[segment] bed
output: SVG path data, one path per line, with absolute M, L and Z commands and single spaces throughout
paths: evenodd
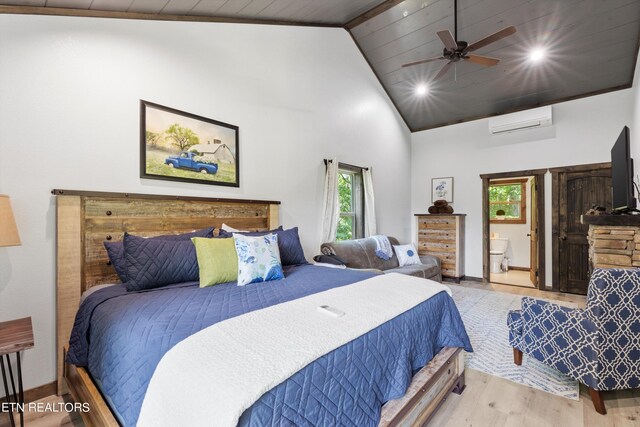
M 115 276 L 101 247 L 102 241 L 119 239 L 124 231 L 154 235 L 209 226 L 219 227 L 223 221 L 239 228 L 263 230 L 274 228 L 278 223 L 278 202 L 219 199 L 203 199 L 109 193 L 89 193 L 55 190 L 57 204 L 59 393 L 65 393 L 67 385 L 75 400 L 90 403 L 92 410 L 84 415 L 88 425 L 136 425 L 148 385 L 160 360 L 166 352 L 191 335 L 221 321 L 264 308 L 303 299 L 322 292 L 372 280 L 370 272 L 347 271 L 307 265 L 287 267 L 284 280 L 252 287 L 238 287 L 231 283 L 200 289 L 196 283 L 175 284 L 149 292 L 127 292 L 119 285 L 98 290 L 88 296 L 77 314 L 81 292 L 98 285 L 115 281 Z M 463 391 L 464 383 L 461 347 L 472 350 L 454 304 L 446 293 L 441 292 L 424 302 L 313 362 L 265 394 L 240 416 L 239 425 L 316 424 L 308 419 L 321 420 L 320 424 L 367 425 L 407 425 L 424 423 L 451 390 Z M 360 364 L 342 356 L 358 351 L 371 356 L 382 338 L 388 341 L 386 353 L 363 359 Z M 385 372 L 385 358 L 397 359 L 411 353 L 409 368 L 392 373 Z M 148 339 L 150 318 L 164 330 Z M 335 406 L 337 396 L 358 396 L 357 401 Z M 376 384 L 366 384 L 371 375 L 365 371 L 376 366 L 379 372 Z M 329 375 L 337 366 L 347 366 L 346 374 Z M 147 307 L 144 323 L 137 320 Z M 406 332 L 410 327 L 426 333 Z M 69 342 L 73 322 L 77 325 Z M 70 363 L 64 364 L 67 350 Z

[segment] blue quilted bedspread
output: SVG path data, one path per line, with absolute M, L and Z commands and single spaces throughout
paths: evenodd
M 72 333 L 67 361 L 80 366 L 86 366 L 119 420 L 125 426 L 135 426 L 149 381 L 162 356 L 178 342 L 206 327 L 232 317 L 329 289 L 350 284 L 371 277 L 373 273 L 303 265 L 285 269 L 285 279 L 239 287 L 232 283 L 200 289 L 196 283 L 179 284 L 147 291 L 127 292 L 120 284 L 99 290 L 88 296 L 79 309 Z M 445 346 L 460 347 L 473 351 L 454 301 L 443 292 L 353 341 L 318 359 L 264 395 L 242 415 L 240 425 L 278 426 L 287 425 L 305 426 L 332 425 L 377 426 L 383 402 L 403 395 L 414 374 Z M 210 421 L 203 420 L 203 425 L 216 425 Z

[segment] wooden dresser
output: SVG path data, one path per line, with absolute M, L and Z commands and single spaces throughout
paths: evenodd
M 416 240 L 419 255 L 430 255 L 438 257 L 441 261 L 442 274 L 443 278 L 450 278 L 458 282 L 465 277 L 464 266 L 464 252 L 465 218 L 466 214 L 415 214 L 417 235 Z

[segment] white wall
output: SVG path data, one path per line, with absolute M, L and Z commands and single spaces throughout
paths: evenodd
M 281 220 L 285 227 L 298 226 L 308 259 L 319 252 L 324 158 L 336 156 L 346 163 L 373 167 L 379 231 L 407 241 L 410 237 L 410 134 L 347 33 L 341 29 L 329 29 L 223 24 L 162 22 L 1 15 L 0 26 L 0 192 L 11 195 L 23 243 L 22 247 L 0 248 L 0 320 L 32 315 L 35 328 L 35 348 L 24 353 L 26 389 L 55 380 L 54 335 L 55 328 L 54 199 L 49 193 L 52 188 L 281 200 Z M 139 98 L 240 126 L 241 189 L 139 179 Z
M 530 183 L 533 178 L 529 177 L 525 185 L 526 187 L 526 222 L 523 224 L 518 224 L 508 223 L 504 224 L 496 223 L 490 223 L 490 233 L 498 233 L 500 238 L 509 238 L 509 243 L 505 255 L 509 260 L 509 266 L 513 266 L 526 268 L 530 268 L 530 236 L 529 236 L 531 225 L 531 198 Z
M 495 136 L 489 135 L 487 118 L 451 126 L 424 131 L 412 134 L 412 209 L 414 213 L 423 212 L 428 205 L 431 177 L 454 176 L 454 210 L 459 213 L 466 213 L 466 242 L 465 259 L 466 275 L 482 278 L 482 188 L 480 174 L 514 171 L 610 161 L 610 150 L 623 126 L 630 124 L 632 119 L 633 89 L 619 91 L 553 105 L 554 123 L 552 127 Z M 545 178 L 545 200 L 547 286 L 551 286 L 551 190 L 550 173 Z

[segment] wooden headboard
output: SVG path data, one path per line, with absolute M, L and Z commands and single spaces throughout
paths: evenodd
M 57 266 L 56 278 L 57 332 L 57 363 L 58 395 L 67 392 L 63 379 L 64 347 L 68 342 L 82 292 L 95 285 L 120 282 L 109 261 L 103 241 L 121 241 L 125 232 L 145 236 L 180 233 L 213 226 L 219 228 L 223 222 L 232 227 L 245 230 L 264 230 L 276 228 L 279 224 L 279 201 L 269 201 L 190 197 L 123 193 L 89 192 L 56 189 L 51 192 L 56 196 L 57 228 L 56 238 Z

